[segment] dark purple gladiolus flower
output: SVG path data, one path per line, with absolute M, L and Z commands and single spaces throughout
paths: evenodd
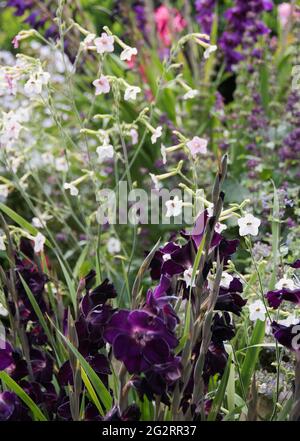
M 36 265 L 29 261 L 25 259 L 17 259 L 16 264 L 16 268 L 17 274 L 20 274 L 27 284 L 35 296 L 40 296 L 43 292 L 45 284 L 48 280 L 47 276 L 38 269 Z M 16 288 L 20 297 L 26 297 L 26 292 L 20 279 L 18 278 L 17 284 Z
M 4 370 L 10 366 L 14 361 L 12 354 L 12 349 L 11 345 L 7 342 L 4 343 L 1 339 L 0 342 L 0 371 Z
M 277 341 L 284 346 L 291 350 L 296 352 L 297 357 L 300 359 L 300 321 L 298 324 L 287 326 L 281 325 L 277 322 L 273 321 L 271 325 L 273 334 Z
M 67 386 L 68 384 L 73 385 L 73 374 L 71 366 L 69 360 L 67 360 L 60 368 L 58 373 L 57 376 L 58 381 L 61 387 L 62 386 Z
M 30 362 L 33 373 L 34 379 L 39 383 L 49 383 L 52 381 L 53 371 L 53 360 L 46 352 L 35 349 L 31 349 L 30 354 Z
M 271 307 L 274 309 L 278 309 L 278 308 L 281 304 L 283 301 L 287 301 L 291 302 L 295 304 L 300 304 L 300 289 L 291 290 L 286 288 L 281 288 L 283 289 L 277 290 L 269 291 L 266 295 L 270 308 Z
M 26 363 L 18 351 L 15 351 L 9 343 L 0 341 L 0 371 L 4 370 L 16 381 L 26 376 L 28 372 Z
M 160 317 L 164 321 L 166 325 L 170 330 L 174 330 L 175 326 L 179 323 L 179 318 L 170 304 L 170 302 L 177 298 L 173 296 L 166 295 L 166 291 L 168 291 L 170 287 L 171 283 L 170 279 L 165 276 L 162 276 L 159 284 L 153 291 L 151 290 L 148 291 L 145 305 L 143 306 L 143 310 L 144 310 L 155 316 Z
M 145 372 L 143 377 L 134 377 L 131 381 L 131 383 L 138 393 L 141 400 L 143 400 L 144 394 L 151 402 L 156 396 L 160 396 L 162 402 L 169 406 L 170 402 L 168 395 L 169 388 L 173 386 L 171 385 L 181 377 L 181 366 L 179 357 L 170 357 L 170 359 L 165 363 L 157 365 L 153 365 L 149 370 Z
M 129 406 L 121 413 L 119 407 L 115 406 L 104 416 L 102 420 L 105 421 L 139 421 L 141 414 L 139 407 L 135 404 L 132 404 Z
M 126 310 L 120 310 L 114 313 L 104 332 L 104 337 L 107 342 L 112 344 L 115 357 L 119 360 L 123 361 L 129 373 L 140 373 L 147 370 L 153 364 L 160 364 L 169 359 L 170 354 L 170 350 L 175 348 L 178 344 L 178 340 L 166 326 L 161 319 L 152 315 L 145 311 L 139 310 L 130 311 Z
M 117 294 L 113 285 L 109 283 L 107 279 L 100 285 L 93 289 L 89 289 L 93 285 L 94 273 L 89 273 L 85 282 L 85 285 L 87 293 L 83 298 L 80 305 L 80 310 L 81 314 L 75 324 L 79 343 L 79 352 L 84 356 L 95 355 L 104 344 L 103 338 L 102 337 L 104 329 L 111 317 L 114 311 L 112 307 L 106 304 L 107 300 L 116 297 Z
M 5 392 L 0 393 L 0 421 L 8 421 L 14 413 L 17 399 L 17 397 L 14 393 L 7 391 L 3 391 Z
M 240 242 L 238 239 L 230 240 L 228 240 L 224 238 L 223 237 L 220 243 L 217 248 L 220 258 L 221 262 L 223 259 L 225 264 L 229 258 L 235 253 Z
M 16 394 L 12 392 L 8 391 L 3 391 L 5 392 L 0 393 L 0 421 L 26 421 L 30 420 L 27 409 L 22 404 Z
M 216 310 L 232 312 L 239 316 L 241 312 L 242 308 L 248 302 L 242 298 L 239 293 L 243 292 L 243 286 L 239 279 L 235 278 L 231 282 L 228 289 L 223 287 L 220 287 L 219 295 L 215 307 Z
M 177 274 L 181 274 L 184 270 L 182 266 L 173 260 L 173 254 L 181 249 L 181 247 L 172 242 L 169 242 L 163 247 L 156 251 L 150 264 L 150 270 L 151 268 L 150 274 L 153 280 L 159 280 L 162 274 L 172 276 Z
M 203 376 L 205 383 L 208 383 L 210 377 L 218 374 L 223 375 L 228 359 L 228 355 L 222 342 L 218 343 L 211 342 L 209 346 L 208 351 L 206 355 Z
M 85 359 L 98 375 L 102 382 L 107 386 L 108 384 L 108 375 L 112 374 L 109 366 L 108 359 L 102 354 L 98 354 L 94 355 L 88 355 Z M 65 386 L 69 384 L 72 385 L 74 384 L 73 377 L 73 372 L 69 360 L 67 360 L 61 367 L 57 375 L 58 381 L 61 386 Z
M 204 235 L 205 229 L 207 222 L 212 222 L 213 218 L 208 216 L 208 214 L 207 210 L 204 210 L 203 212 L 199 214 L 198 218 L 197 218 L 193 229 L 191 233 L 187 232 L 183 233 L 184 238 L 185 237 L 189 237 L 190 236 L 194 242 L 197 249 L 200 245 Z M 221 243 L 222 237 L 220 234 L 215 232 L 212 239 L 211 244 L 211 248 L 215 248 L 217 246 Z
M 215 314 L 212 325 L 212 342 L 221 344 L 224 341 L 228 341 L 232 339 L 234 337 L 235 333 L 234 327 L 232 323 L 231 322 L 230 315 L 226 312 L 223 314 Z

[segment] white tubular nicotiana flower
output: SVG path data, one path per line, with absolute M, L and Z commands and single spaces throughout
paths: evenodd
M 137 94 L 141 92 L 141 88 L 136 86 L 132 86 L 128 85 L 125 90 L 124 96 L 124 100 L 127 101 L 131 100 L 134 101 L 136 100 Z
M 250 320 L 255 322 L 256 321 L 258 320 L 265 321 L 266 315 L 266 311 L 267 313 L 264 303 L 260 300 L 256 300 L 256 301 L 249 305 L 249 316 Z
M 239 219 L 238 218 L 239 232 L 240 236 L 244 236 L 248 235 L 257 236 L 258 234 L 258 230 L 261 223 L 260 219 L 256 218 L 251 214 L 249 213 Z
M 44 248 L 44 245 L 46 241 L 46 237 L 41 233 L 40 232 L 33 238 L 34 244 L 34 251 L 37 253 L 42 252 Z
M 5 200 L 7 197 L 9 193 L 9 187 L 7 185 L 3 184 L 1 184 L 0 187 L 0 199 Z
M 55 167 L 57 171 L 62 172 L 67 172 L 68 170 L 68 164 L 65 158 L 66 157 L 58 157 L 60 158 L 55 158 Z
M 19 138 L 20 133 L 23 128 L 19 121 L 19 116 L 17 112 L 16 112 L 11 111 L 7 113 L 3 112 L 2 123 L 2 127 L 0 137 L 0 142 L 9 146 L 15 141 Z
M 101 163 L 105 161 L 106 160 L 112 159 L 114 156 L 114 149 L 112 145 L 108 144 L 103 144 L 102 146 L 98 146 L 96 150 L 98 157 L 98 161 Z
M 292 279 L 288 279 L 285 274 L 284 277 L 279 280 L 276 284 L 275 287 L 277 290 L 286 289 L 293 290 L 296 288 L 295 285 L 294 281 Z
M 111 254 L 116 254 L 120 252 L 121 250 L 121 244 L 119 240 L 119 239 L 113 237 L 108 240 L 107 245 L 108 252 Z
M 195 89 L 190 89 L 183 95 L 183 99 L 186 100 L 195 98 L 198 94 L 199 96 L 199 91 Z
M 162 158 L 164 166 L 167 162 L 167 160 L 166 153 L 167 153 L 166 148 L 164 144 L 162 144 L 161 147 L 160 151 L 161 151 Z
M 32 225 L 36 228 L 43 228 L 44 226 L 40 219 L 37 217 L 33 217 L 31 223 L 32 221 Z
M 203 55 L 205 59 L 208 59 L 212 53 L 216 51 L 218 49 L 216 45 L 209 45 L 204 52 L 204 54 Z
M 96 35 L 92 33 L 91 33 L 87 35 L 86 36 L 82 42 L 81 43 L 82 48 L 85 50 L 87 50 L 94 46 L 94 41 L 96 37 Z
M 233 276 L 229 274 L 226 272 L 222 272 L 220 284 L 220 286 L 226 289 L 228 289 L 230 285 L 230 284 L 233 280 Z
M 227 229 L 227 226 L 226 225 L 219 222 L 217 222 L 215 226 L 215 232 L 219 234 L 223 233 L 221 232 Z
M 72 183 L 66 183 L 68 182 L 64 183 L 64 189 L 66 190 L 70 190 L 71 197 L 72 196 L 78 196 L 79 192 L 78 188 Z
M 0 236 L 0 249 L 1 251 L 5 251 L 6 249 L 6 247 L 4 241 L 4 237 L 2 236 Z
M 180 198 L 176 195 L 173 199 L 169 199 L 171 200 L 165 202 L 166 208 L 167 208 L 166 217 L 170 217 L 173 216 L 175 217 L 181 214 L 182 213 L 182 209 L 183 201 L 179 199 Z
M 123 51 L 122 51 L 120 55 L 120 59 L 123 61 L 130 61 L 132 57 L 133 56 L 137 55 L 138 51 L 137 50 L 135 47 L 126 46 Z
M 183 276 L 183 278 L 186 284 L 187 288 L 190 287 L 194 288 L 196 285 L 195 281 L 196 277 L 196 276 L 199 271 L 197 271 L 195 277 L 193 281 L 192 282 L 192 277 L 193 269 L 194 268 L 190 267 L 188 269 L 184 271 Z
M 155 190 L 159 191 L 162 186 L 162 185 L 156 175 L 155 175 L 151 173 L 149 175 L 154 185 Z
M 290 314 L 287 318 L 280 320 L 278 322 L 280 325 L 287 326 L 287 327 L 293 325 L 298 324 L 299 320 L 294 314 Z
M 25 84 L 24 87 L 24 91 L 27 96 L 32 97 L 41 94 L 44 85 L 47 85 L 50 79 L 50 74 L 41 70 L 37 72 L 33 73 Z
M 156 140 L 162 136 L 162 126 L 158 126 L 152 133 L 151 140 L 152 144 L 154 144 L 158 141 Z
M 135 128 L 131 128 L 129 133 L 131 137 L 132 143 L 134 145 L 136 145 L 138 143 L 139 137 L 138 132 Z
M 8 312 L 6 308 L 1 304 L 3 303 L 0 303 L 0 316 L 5 317 L 9 316 L 8 315 Z

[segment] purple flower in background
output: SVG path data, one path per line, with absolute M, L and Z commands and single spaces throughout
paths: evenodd
M 269 33 L 269 30 L 261 20 L 261 14 L 272 10 L 273 6 L 272 1 L 260 0 L 252 0 L 248 1 L 240 0 L 235 0 L 234 5 L 225 12 L 225 18 L 227 22 L 226 30 L 223 34 L 219 42 L 219 44 L 224 53 L 228 69 L 233 69 L 231 68 L 245 57 L 239 49 L 239 45 L 244 49 L 248 47 L 253 47 L 260 36 Z
M 119 360 L 123 361 L 129 373 L 139 373 L 145 371 L 153 364 L 161 364 L 167 361 L 171 354 L 171 350 L 177 346 L 178 341 L 174 334 L 169 330 L 161 319 L 152 315 L 145 311 L 139 310 L 127 311 L 129 310 L 120 310 L 113 315 L 104 332 L 104 337 L 107 342 L 112 344 L 115 357 Z
M 139 29 L 142 33 L 145 39 L 147 36 L 147 30 L 146 28 L 147 24 L 147 20 L 145 6 L 143 0 L 138 0 L 133 7 L 136 17 L 137 25 Z
M 214 0 L 196 0 L 195 3 L 195 8 L 197 13 L 196 18 L 197 21 L 200 25 L 203 32 L 209 35 L 211 34 L 211 30 L 214 18 L 214 12 L 216 1 Z
M 56 7 L 54 6 L 55 9 L 51 10 L 51 4 L 48 3 L 47 7 L 41 7 L 42 3 L 32 0 L 7 0 L 6 6 L 15 8 L 14 15 L 19 16 L 23 16 L 27 11 L 29 14 L 24 20 L 24 22 L 29 24 L 33 28 L 37 30 L 45 29 L 45 38 L 52 38 L 56 39 L 58 36 L 58 31 L 57 27 L 54 23 L 53 20 L 55 16 L 55 11 Z

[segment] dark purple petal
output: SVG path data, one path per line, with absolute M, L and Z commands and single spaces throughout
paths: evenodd
M 295 290 L 291 290 L 284 288 L 283 289 L 270 291 L 266 294 L 266 297 L 268 301 L 270 307 L 274 309 L 278 309 L 278 308 L 281 304 L 284 301 L 288 301 L 295 304 L 300 304 L 300 289 Z
M 17 398 L 15 394 L 11 392 L 7 391 L 3 391 L 5 392 L 0 393 L 0 421 L 7 421 L 13 414 L 15 410 L 15 406 Z
M 271 325 L 273 334 L 277 341 L 284 346 L 293 351 L 300 352 L 300 322 L 294 325 L 288 326 L 281 325 L 274 321 L 273 321 Z
M 170 354 L 170 350 L 168 345 L 163 339 L 159 338 L 154 338 L 148 342 L 147 341 L 143 350 L 143 354 L 144 356 L 150 364 L 157 364 L 162 363 L 167 359 L 168 359 Z
M 61 367 L 57 375 L 58 381 L 61 386 L 67 386 L 68 384 L 73 385 L 73 374 L 71 366 L 69 360 L 67 360 Z
M 107 342 L 112 344 L 115 338 L 121 333 L 123 333 L 130 332 L 131 328 L 131 326 L 128 321 L 128 316 L 129 318 L 130 311 L 126 310 L 119 310 L 113 314 L 105 330 L 104 331 L 103 336 Z

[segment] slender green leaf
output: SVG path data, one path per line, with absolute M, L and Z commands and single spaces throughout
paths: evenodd
M 35 236 L 38 234 L 39 230 L 37 229 L 31 224 L 13 210 L 2 203 L 0 203 L 0 210 L 4 213 L 12 220 L 16 223 L 22 228 L 26 231 L 30 233 L 31 235 Z M 52 248 L 51 244 L 47 239 L 46 241 L 46 245 L 50 248 Z
M 79 352 L 69 340 L 56 328 L 58 333 L 67 346 L 75 356 L 80 364 L 80 365 L 85 372 L 87 376 L 94 388 L 99 398 L 107 411 L 111 408 L 112 404 L 112 398 L 109 392 L 97 374 L 94 370 Z
M 64 275 L 69 290 L 72 303 L 75 311 L 76 311 L 77 306 L 76 297 L 76 293 L 73 280 L 71 279 L 69 274 L 64 264 L 58 255 L 57 258 L 58 259 Z
M 104 415 L 103 409 L 99 401 L 92 385 L 88 377 L 83 368 L 81 368 L 81 373 L 82 379 L 88 391 L 91 398 L 98 410 L 100 414 L 100 415 Z
M 230 372 L 231 364 L 232 357 L 229 355 L 226 367 L 215 396 L 214 401 L 213 399 L 212 407 L 209 413 L 208 417 L 208 421 L 215 421 L 219 412 L 224 399 Z
M 251 380 L 257 363 L 259 354 L 261 347 L 255 345 L 261 345 L 265 335 L 265 322 L 257 320 L 251 337 L 250 344 L 243 362 L 241 369 L 241 380 L 243 384 L 246 395 L 248 395 L 248 390 L 251 384 Z M 241 394 L 241 386 L 239 383 L 238 388 L 238 393 Z

